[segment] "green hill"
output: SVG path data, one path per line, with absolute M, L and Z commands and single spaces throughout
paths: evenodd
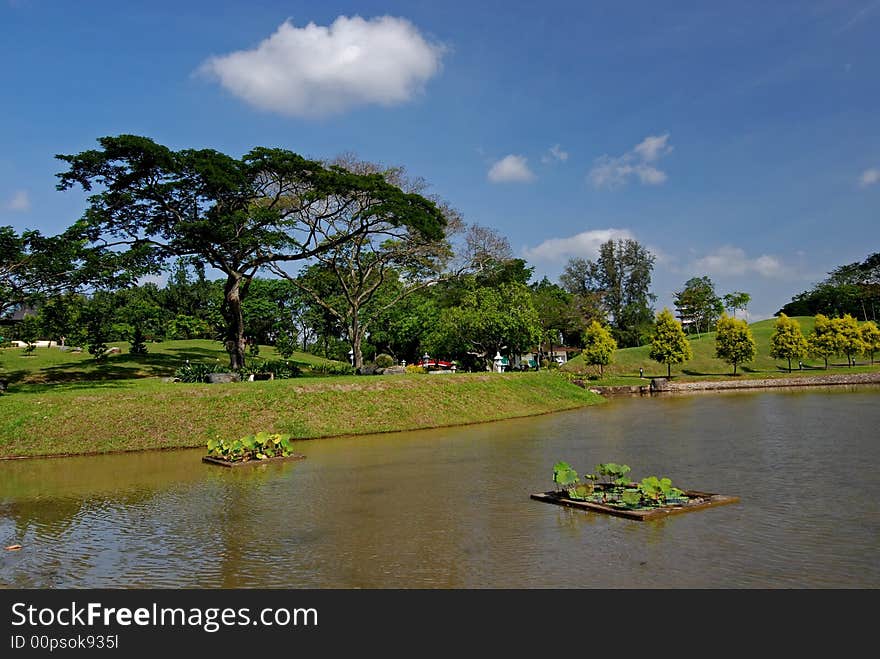
M 208 340 L 174 340 L 147 344 L 148 351 L 147 355 L 133 355 L 128 352 L 128 343 L 122 342 L 108 344 L 120 349 L 120 353 L 109 355 L 104 363 L 97 364 L 88 352 L 63 351 L 57 348 L 37 348 L 32 355 L 26 355 L 23 349 L 10 347 L 0 349 L 0 374 L 12 383 L 69 382 L 116 380 L 150 377 L 168 377 L 188 361 L 195 362 L 228 364 L 228 356 L 219 342 Z M 307 372 L 314 365 L 341 363 L 301 352 L 295 352 L 288 360 Z M 270 360 L 283 359 L 272 346 L 260 346 L 258 360 Z
M 693 358 L 686 363 L 672 366 L 672 376 L 684 379 L 726 378 L 732 375 L 732 367 L 715 356 L 715 332 L 690 337 Z M 649 359 L 650 346 L 646 346 L 616 350 L 613 364 L 604 368 L 607 384 L 635 384 L 639 382 L 639 367 L 644 368 L 644 378 L 666 376 L 666 366 Z M 738 366 L 737 372 L 745 376 L 771 377 L 788 375 L 786 360 L 777 360 L 770 357 L 769 342 L 776 319 L 768 319 L 749 324 L 757 346 L 757 358 L 752 362 Z M 579 355 L 567 363 L 563 368 L 567 372 L 597 374 L 599 368 L 587 366 Z M 795 317 L 806 337 L 814 328 L 814 317 Z M 824 360 L 808 358 L 804 360 L 805 368 L 811 372 L 818 370 L 824 372 Z M 846 365 L 845 358 L 829 360 L 829 365 Z M 797 363 L 792 366 L 797 371 Z

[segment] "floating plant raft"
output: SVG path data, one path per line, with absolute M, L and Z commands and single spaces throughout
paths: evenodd
M 305 455 L 296 453 L 286 456 L 278 456 L 261 459 L 237 460 L 233 461 L 211 456 L 204 456 L 202 459 L 203 462 L 228 467 L 235 467 L 274 463 L 277 462 L 305 459 Z
M 723 505 L 739 502 L 739 497 L 691 490 L 683 490 L 685 500 L 680 503 L 640 508 L 636 507 L 632 508 L 620 504 L 570 499 L 565 491 L 554 491 L 532 494 L 532 499 L 569 507 L 583 509 L 641 521 Z

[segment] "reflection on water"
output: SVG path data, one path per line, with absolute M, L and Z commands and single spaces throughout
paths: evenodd
M 878 386 L 850 390 L 826 389 L 613 400 L 607 405 L 554 415 L 462 428 L 298 443 L 308 460 L 228 470 L 200 462 L 201 450 L 60 459 L 0 462 L 0 545 L 22 544 L 21 552 L 0 552 L 0 587 L 429 587 L 746 587 L 880 587 L 880 462 Z M 627 462 L 637 476 L 666 475 L 682 486 L 742 496 L 742 503 L 651 522 L 639 522 L 565 509 L 529 500 L 528 493 L 549 489 L 553 463 L 562 458 L 584 471 L 601 461 Z

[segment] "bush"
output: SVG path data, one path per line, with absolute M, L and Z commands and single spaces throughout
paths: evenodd
M 426 368 L 416 364 L 406 366 L 406 370 L 408 374 L 424 374 L 428 372 Z
M 206 382 L 208 373 L 230 372 L 228 368 L 217 363 L 210 364 L 198 363 L 187 363 L 186 365 L 176 370 L 174 376 L 175 379 L 181 382 L 192 383 L 199 383 Z
M 376 356 L 375 363 L 378 368 L 387 368 L 394 365 L 394 361 L 393 357 L 385 353 L 381 353 Z
M 247 380 L 247 376 L 258 373 L 271 373 L 275 379 L 287 379 L 301 376 L 302 370 L 294 364 L 282 360 L 266 361 L 252 360 L 243 368 L 238 370 L 243 380 Z

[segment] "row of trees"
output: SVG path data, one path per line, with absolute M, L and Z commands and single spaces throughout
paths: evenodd
M 880 309 L 880 252 L 869 255 L 865 260 L 840 266 L 831 271 L 827 278 L 817 284 L 811 289 L 794 296 L 779 312 L 791 316 L 798 316 L 822 314 L 828 316 L 841 316 L 848 314 L 866 321 L 877 321 L 877 314 Z
M 674 303 L 678 317 L 686 331 L 692 333 L 709 332 L 726 308 L 735 318 L 737 310 L 746 311 L 751 299 L 748 293 L 736 291 L 720 296 L 716 294 L 714 282 L 707 276 L 689 278 L 680 291 L 674 293 Z
M 833 355 L 846 355 L 848 366 L 853 366 L 857 355 L 862 354 L 870 357 L 872 366 L 874 361 L 874 354 L 880 350 L 880 330 L 873 321 L 865 322 L 860 326 L 857 320 L 849 314 L 836 318 L 829 318 L 822 314 L 816 314 L 814 329 L 808 337 L 804 337 L 798 322 L 784 314 L 780 314 L 770 340 L 771 356 L 788 360 L 790 372 L 792 359 L 801 359 L 809 355 L 823 358 L 826 370 L 828 366 L 828 358 Z

